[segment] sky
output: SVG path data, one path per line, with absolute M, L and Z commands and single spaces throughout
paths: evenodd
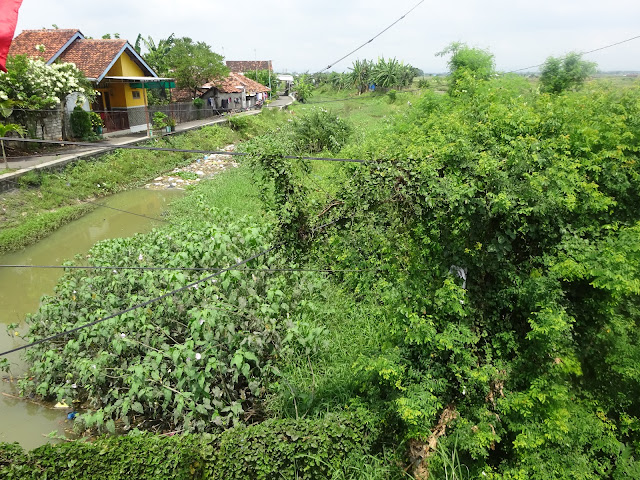
M 272 60 L 276 72 L 315 72 L 320 71 L 377 34 L 418 4 L 419 0 L 327 0 L 316 1 L 294 0 L 226 2 L 211 0 L 176 1 L 172 0 L 111 0 L 93 3 L 86 0 L 23 0 L 15 35 L 25 29 L 51 28 L 54 23 L 60 28 L 77 28 L 86 36 L 98 38 L 107 33 L 118 33 L 133 44 L 139 33 L 156 41 L 173 34 L 205 42 L 228 60 Z M 424 0 L 419 6 L 393 27 L 353 55 L 334 65 L 333 71 L 347 71 L 355 59 L 395 58 L 430 73 L 447 72 L 446 58 L 434 55 L 453 41 L 488 50 L 494 54 L 498 71 L 510 71 L 540 64 L 549 56 L 561 56 L 572 51 L 584 52 L 640 35 L 640 0 L 456 0 L 442 1 Z M 640 38 L 632 41 L 585 56 L 586 60 L 596 62 L 601 71 L 640 71 Z

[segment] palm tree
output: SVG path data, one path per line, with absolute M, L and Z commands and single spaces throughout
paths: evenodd
M 167 55 L 174 45 L 175 41 L 173 32 L 168 38 L 159 40 L 157 45 L 150 35 L 146 39 L 139 34 L 134 45 L 136 50 L 141 49 L 142 43 L 148 52 L 143 55 L 144 60 L 160 75 L 168 75 Z

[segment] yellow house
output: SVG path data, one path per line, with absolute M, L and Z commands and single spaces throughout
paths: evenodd
M 130 44 L 125 39 L 86 39 L 79 30 L 67 29 L 41 30 L 25 30 L 13 40 L 9 55 L 23 54 L 32 57 L 42 57 L 48 65 L 56 61 L 74 63 L 94 85 L 99 94 L 91 107 L 103 118 L 106 132 L 117 131 L 125 131 L 138 132 L 147 130 L 150 119 L 148 115 L 146 90 L 150 88 L 175 87 L 175 83 L 169 78 L 160 78 L 146 63 Z

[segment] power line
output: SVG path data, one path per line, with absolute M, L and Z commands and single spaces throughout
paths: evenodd
M 91 327 L 137 309 L 141 308 L 185 290 L 212 279 L 227 271 L 234 269 L 266 254 L 277 248 L 280 244 L 273 246 L 258 253 L 229 267 L 220 270 L 202 279 L 195 281 L 166 293 L 108 316 L 44 338 L 40 339 L 28 344 L 6 351 L 0 353 L 0 357 L 23 350 L 42 343 L 48 342 L 86 328 Z
M 330 64 L 324 69 L 319 72 L 319 74 L 331 68 L 336 64 L 348 57 L 376 39 L 403 19 L 425 1 L 421 0 L 413 7 L 403 15 L 387 27 L 370 39 L 352 51 Z
M 633 37 L 601 47 L 593 49 L 588 51 L 578 52 L 579 55 L 584 55 L 592 53 L 598 51 L 606 49 L 625 43 L 635 40 L 640 38 L 640 35 L 638 35 Z M 544 65 L 544 63 L 539 64 L 531 66 L 509 71 L 504 73 L 513 73 L 531 69 L 540 67 Z
M 320 104 L 337 102 L 354 100 L 363 99 L 380 98 L 384 98 L 383 95 L 376 97 L 369 97 L 361 95 L 339 99 L 335 99 L 323 101 L 306 102 L 302 105 Z M 422 89 L 411 89 L 409 90 L 398 90 L 397 94 L 398 93 L 407 93 L 420 92 Z
M 210 280 L 218 276 L 227 271 L 233 270 L 276 249 L 285 243 L 281 242 L 231 266 L 222 269 L 202 279 L 195 281 L 166 293 L 108 316 L 53 335 L 38 340 L 33 342 L 4 352 L 0 352 L 0 357 L 26 349 L 39 344 L 54 340 L 85 328 L 91 327 L 137 309 L 145 307 L 150 304 Z M 314 228 L 311 232 L 316 232 L 323 228 L 334 224 L 342 219 L 337 219 Z
M 132 215 L 155 221 L 163 222 L 167 223 L 171 223 L 169 220 L 156 217 L 153 217 L 142 214 L 137 213 L 113 207 L 100 203 L 90 200 L 84 200 L 89 203 L 97 206 Z
M 145 267 L 127 266 L 123 267 L 113 266 L 85 266 L 43 265 L 10 264 L 0 264 L 0 268 L 33 269 L 49 269 L 104 270 L 118 271 L 123 270 L 152 271 L 213 271 L 218 272 L 222 270 L 232 270 L 275 273 L 280 272 L 297 272 L 330 273 L 361 272 L 370 271 L 381 271 L 385 270 L 381 268 L 359 269 L 305 268 L 229 268 L 224 269 L 217 267 Z
M 11 137 L 0 137 L 0 140 L 28 143 L 34 143 L 58 145 L 67 145 L 87 147 L 92 147 L 95 149 L 104 149 L 109 150 L 118 149 L 141 150 L 167 152 L 174 153 L 186 153 L 209 154 L 235 156 L 250 156 L 251 154 L 243 152 L 233 152 L 189 149 L 182 149 L 159 147 L 152 147 L 132 145 L 115 145 L 95 144 L 83 142 L 59 141 L 50 140 L 30 139 Z M 368 163 L 368 160 L 356 159 L 335 158 L 321 157 L 307 157 L 292 155 L 286 155 L 281 157 L 285 159 L 300 160 L 328 161 L 333 162 L 362 163 Z

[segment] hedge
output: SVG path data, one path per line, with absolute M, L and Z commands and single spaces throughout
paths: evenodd
M 296 478 L 302 480 L 322 479 L 332 476 L 350 457 L 367 455 L 376 437 L 375 429 L 368 425 L 364 414 L 330 415 L 320 419 L 286 420 L 272 419 L 257 425 L 233 428 L 216 435 L 190 435 L 160 436 L 147 433 L 130 434 L 126 436 L 102 437 L 90 442 L 78 441 L 55 445 L 47 444 L 26 453 L 18 444 L 0 443 L 0 479 L 81 479 L 85 480 L 156 479 L 162 478 L 183 479 L 269 479 Z

